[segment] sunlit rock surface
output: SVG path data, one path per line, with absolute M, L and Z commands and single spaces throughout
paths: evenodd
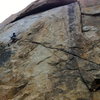
M 93 84 L 95 79 L 100 79 L 100 28 L 99 30 L 100 24 L 100 15 L 95 16 L 82 14 L 82 10 L 80 8 L 80 4 L 77 2 L 75 2 L 70 4 L 59 7 L 54 8 L 39 14 L 31 15 L 23 18 L 5 26 L 5 27 L 0 30 L 0 100 L 99 100 L 100 96 L 100 83 Z M 10 38 L 15 31 L 18 38 L 18 42 L 11 44 L 10 42 Z

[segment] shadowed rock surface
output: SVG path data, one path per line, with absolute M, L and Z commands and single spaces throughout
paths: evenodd
M 6 26 L 5 25 L 18 20 L 24 17 L 34 14 L 38 13 L 43 12 L 50 9 L 55 8 L 59 6 L 61 6 L 69 4 L 78 1 L 76 0 L 36 0 L 36 1 L 27 6 L 26 8 L 21 11 L 17 13 L 12 15 L 8 18 L 2 23 L 2 26 Z
M 0 30 L 0 59 L 2 59 L 2 54 L 8 53 L 9 55 L 7 58 L 3 56 L 6 60 L 0 60 L 1 64 L 0 65 L 0 100 L 99 100 L 100 98 L 100 60 L 100 16 L 95 11 L 95 16 L 91 14 L 86 14 L 81 11 L 85 8 L 90 6 L 83 6 L 84 3 L 74 2 L 69 4 L 50 9 L 44 12 L 24 17 L 14 22 L 7 25 Z M 14 31 L 15 32 L 19 40 L 15 43 L 8 45 L 10 42 L 10 37 Z M 90 9 L 95 6 L 98 6 L 95 4 L 93 4 Z M 88 0 L 89 3 L 92 0 Z M 10 51 L 10 53 L 7 52 Z M 99 6 L 99 1 L 98 4 Z
M 82 6 L 81 10 L 82 8 L 82 13 L 87 14 L 92 14 L 90 15 L 99 14 L 100 12 L 100 2 L 97 0 L 90 0 L 92 1 L 88 0 L 36 0 L 36 1 L 27 6 L 26 8 L 21 11 L 17 13 L 12 15 L 2 22 L 1 27 L 3 27 L 8 24 L 12 22 L 16 21 L 24 17 L 34 14 L 42 12 L 50 9 L 55 8 L 59 6 L 67 5 L 74 2 L 79 1 L 81 8 Z

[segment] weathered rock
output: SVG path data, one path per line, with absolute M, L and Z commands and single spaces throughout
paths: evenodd
M 100 92 L 99 88 L 100 84 L 93 84 L 95 79 L 100 79 L 100 37 L 98 31 L 95 29 L 99 29 L 99 23 L 92 23 L 95 21 L 99 20 L 99 15 L 97 19 L 93 18 L 93 22 L 90 22 L 91 17 L 82 16 L 80 8 L 79 3 L 75 2 L 70 4 L 52 9 L 42 13 L 34 15 L 28 16 L 8 25 L 4 28 L 0 30 L 0 41 L 2 46 L 0 50 L 5 53 L 5 50 L 11 50 L 11 56 L 5 61 L 0 66 L 0 100 L 4 99 L 5 100 L 99 100 L 99 96 Z M 15 32 L 19 39 L 16 43 L 12 44 L 11 43 L 9 47 L 5 44 L 9 43 L 9 39 L 13 32 Z M 89 26 L 88 32 L 82 32 L 83 26 Z
M 81 8 L 81 12 L 84 14 L 91 15 L 95 15 L 100 14 L 100 1 L 96 0 L 78 0 L 80 4 Z
M 80 5 L 82 8 L 81 7 L 81 12 L 84 14 L 88 14 L 93 15 L 100 14 L 100 2 L 97 0 L 93 1 L 95 0 L 92 1 L 88 0 L 38 0 L 34 2 L 27 6 L 26 8 L 21 11 L 17 13 L 12 15 L 2 22 L 0 27 L 2 28 L 8 24 L 12 22 L 16 21 L 24 17 L 34 14 L 42 12 L 56 7 L 66 5 L 74 2 L 79 1 Z
M 24 9 L 21 11 L 17 13 L 12 15 L 8 18 L 2 23 L 2 27 L 10 23 L 18 20 L 24 17 L 34 14 L 42 12 L 56 7 L 65 5 L 78 1 L 76 0 L 38 0 L 34 2 L 29 5 Z
M 76 0 L 80 2 L 81 6 L 85 8 L 86 7 L 90 7 L 95 6 L 100 4 L 100 1 L 96 0 Z
M 84 26 L 83 28 L 83 32 L 94 31 L 96 31 L 97 33 L 98 29 L 96 27 L 92 26 Z
M 87 7 L 82 9 L 82 13 L 86 15 L 97 16 L 95 15 L 100 15 L 100 5 L 96 5 L 98 6 Z

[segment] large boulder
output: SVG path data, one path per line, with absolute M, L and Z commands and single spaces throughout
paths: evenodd
M 30 14 L 25 17 L 21 18 L 21 19 L 7 25 L 0 30 L 0 100 L 99 100 L 100 96 L 100 33 L 99 29 L 100 25 L 99 20 L 100 22 L 100 15 L 93 16 L 87 15 L 82 15 L 80 7 L 81 7 L 78 2 L 73 2 L 73 3 L 58 7 L 50 9 L 44 12 L 39 13 L 34 15 L 30 15 Z M 10 43 L 10 37 L 13 32 L 17 34 L 18 41 L 14 43 Z

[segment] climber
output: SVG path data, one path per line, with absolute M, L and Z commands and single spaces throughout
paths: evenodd
M 16 34 L 14 32 L 13 35 L 11 37 L 11 43 L 15 43 L 17 41 Z
M 15 33 L 12 33 L 14 34 L 10 37 L 10 41 L 7 45 L 8 47 L 12 44 L 16 42 L 18 39 L 19 38 L 17 38 Z

